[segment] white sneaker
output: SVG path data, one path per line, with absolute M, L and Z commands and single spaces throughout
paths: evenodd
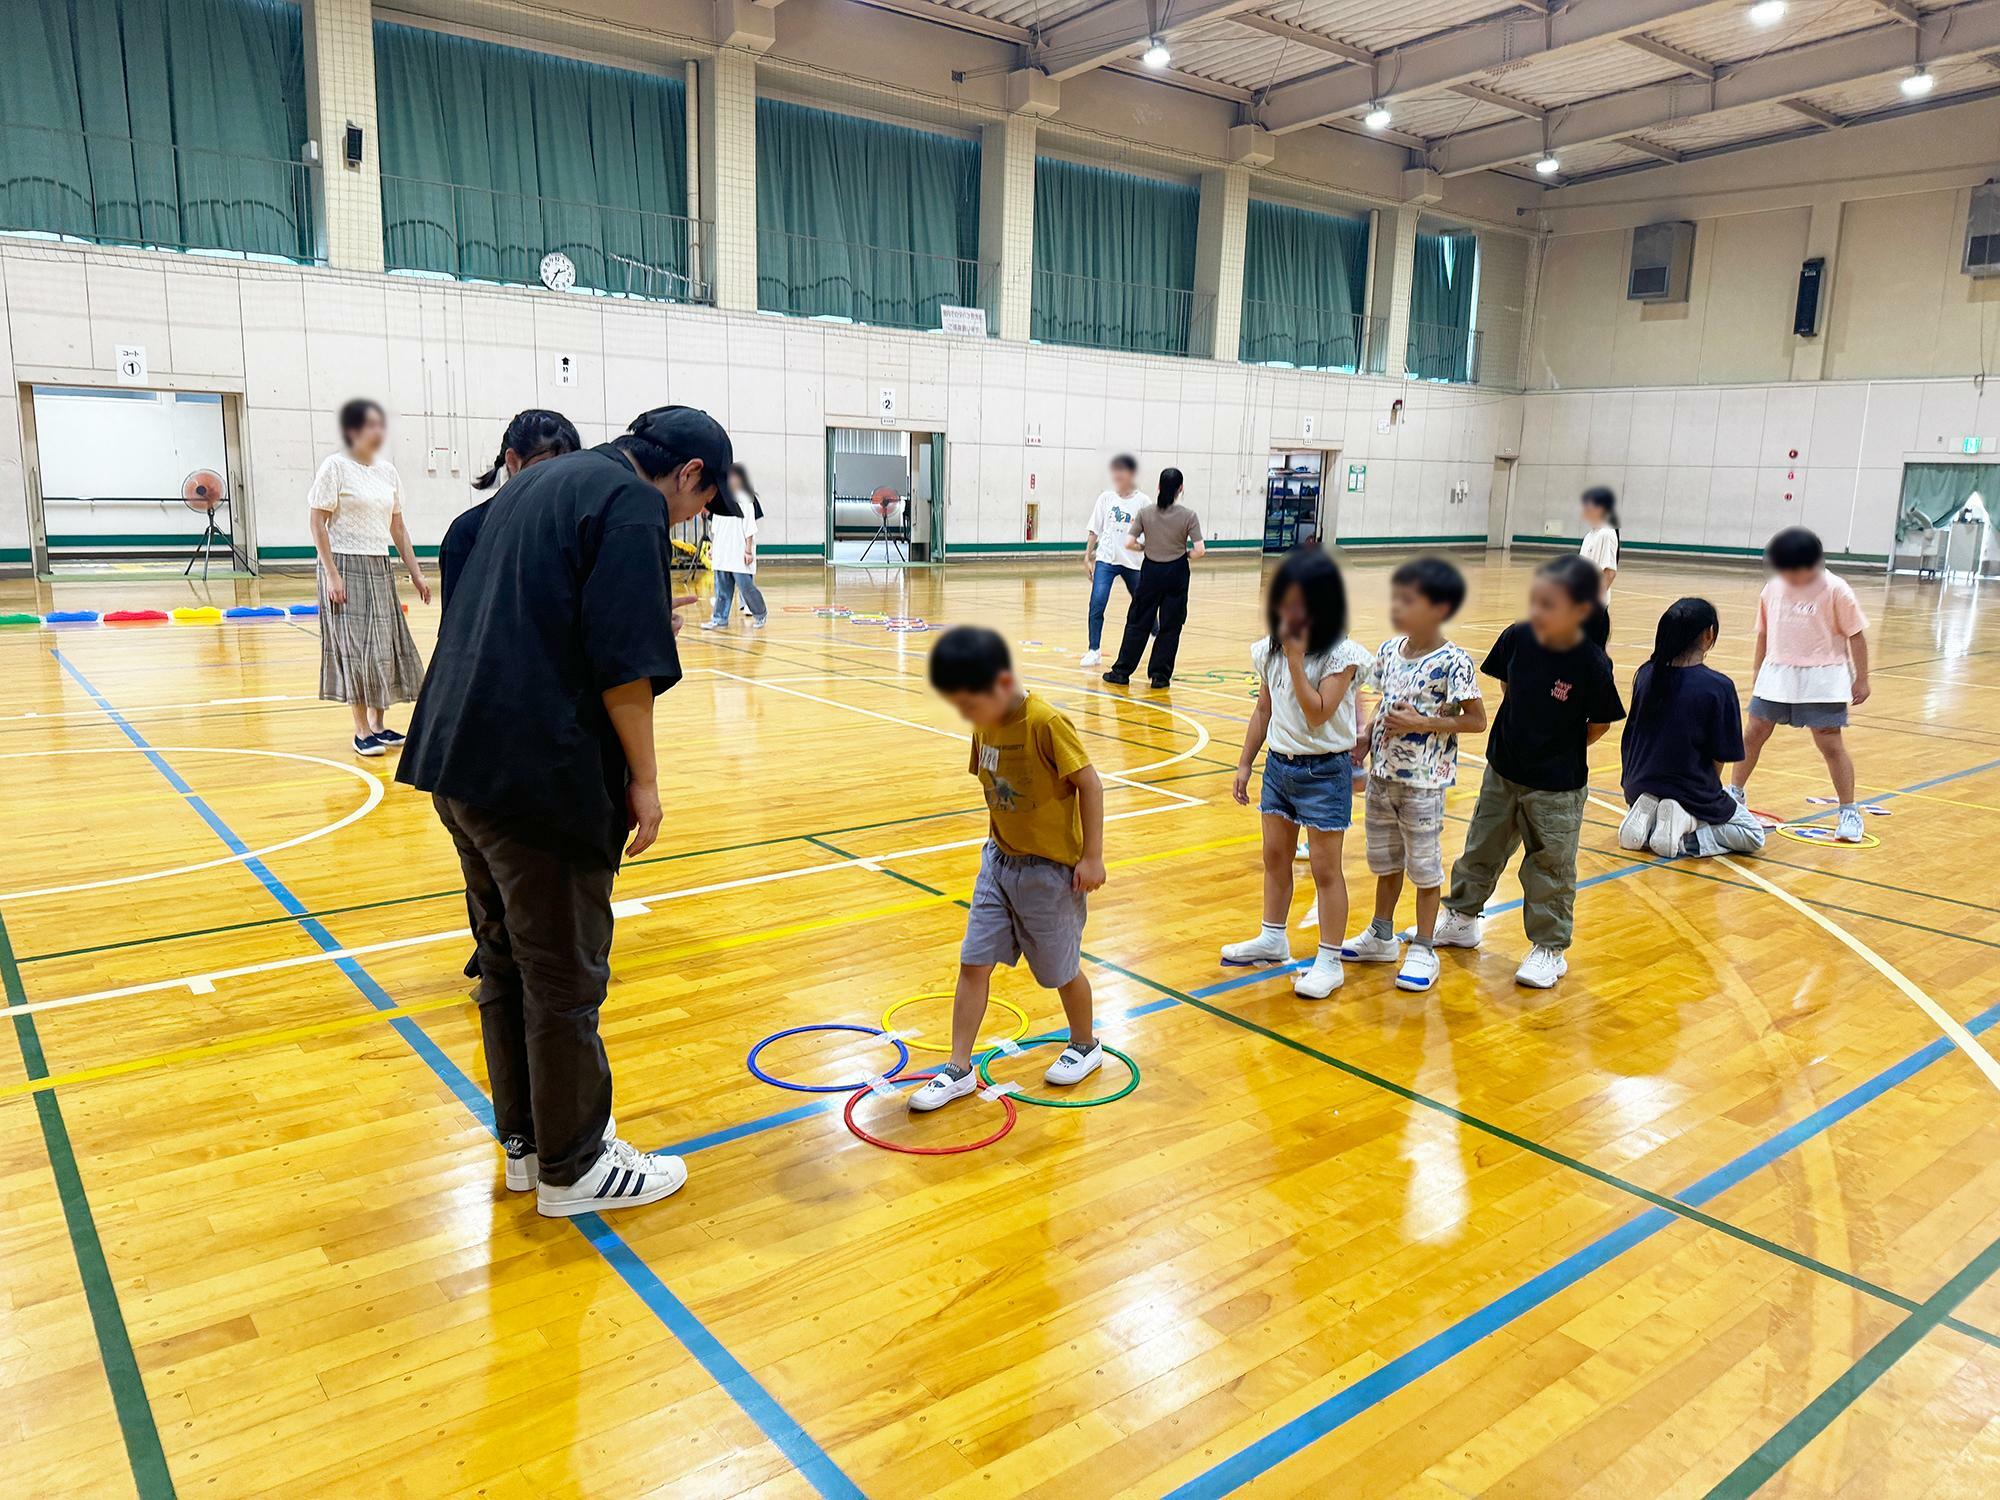
M 1341 956 L 1343 960 L 1369 962 L 1394 962 L 1402 956 L 1402 944 L 1394 937 L 1384 938 L 1375 936 L 1371 929 L 1364 929 L 1361 933 L 1347 939 L 1342 945 Z
M 608 1140 L 596 1163 L 574 1185 L 558 1186 L 542 1181 L 537 1186 L 537 1210 L 545 1217 L 569 1217 L 656 1202 L 676 1192 L 688 1179 L 685 1164 L 679 1157 L 647 1154 L 621 1139 Z
M 1079 660 L 1079 665 L 1085 667 L 1093 667 L 1101 664 L 1101 652 L 1095 649 L 1084 652 Z
M 1840 808 L 1838 816 L 1835 837 L 1837 841 L 1852 843 L 1861 843 L 1865 838 L 1862 816 L 1858 808 L 1851 805 Z
M 505 1159 L 505 1183 L 508 1191 L 523 1192 L 533 1190 L 538 1184 L 538 1156 L 534 1149 L 518 1136 L 510 1136 L 502 1143 Z
M 1294 981 L 1294 994 L 1301 998 L 1311 1000 L 1324 999 L 1344 984 L 1344 970 L 1340 961 L 1320 954 L 1310 967 L 1300 972 Z
M 1294 853 L 1294 859 L 1298 861 L 1310 861 L 1310 848 L 1309 841 L 1305 833 L 1301 831 Z
M 909 1095 L 907 1107 L 911 1112 L 928 1112 L 956 1099 L 972 1094 L 979 1087 L 975 1070 L 969 1069 L 954 1077 L 952 1064 L 944 1064 L 922 1085 Z
M 1056 1061 L 1049 1066 L 1044 1075 L 1045 1082 L 1059 1086 L 1070 1086 L 1080 1082 L 1101 1067 L 1104 1054 L 1102 1043 L 1097 1041 L 1087 1053 L 1072 1045 L 1066 1046 Z
M 1441 963 L 1434 949 L 1413 944 L 1408 950 L 1396 975 L 1396 987 L 1408 991 L 1427 991 L 1435 986 L 1440 975 Z
M 1732 798 L 1741 806 L 1747 807 L 1747 789 L 1731 783 L 1726 788 Z
M 1662 799 L 1658 806 L 1658 817 L 1648 842 L 1648 847 L 1657 857 L 1670 858 L 1680 855 L 1685 839 L 1696 829 L 1697 821 L 1675 799 Z
M 1645 794 L 1632 804 L 1618 830 L 1617 839 L 1620 848 L 1629 851 L 1637 851 L 1645 848 L 1653 829 L 1660 800 L 1652 794 Z
M 1292 960 L 1287 938 L 1260 932 L 1257 937 L 1246 941 L 1225 945 L 1221 950 L 1221 962 L 1230 965 L 1247 965 L 1263 963 L 1288 963 Z
M 1515 977 L 1517 984 L 1538 989 L 1551 989 L 1567 972 L 1566 957 L 1562 952 L 1536 944 L 1530 951 L 1517 970 Z
M 700 623 L 699 628 L 704 631 L 714 631 L 722 628 L 724 622 L 716 620 L 711 617 Z
M 763 629 L 767 623 L 768 616 L 759 616 L 753 615 L 749 617 L 749 623 L 752 629 Z
M 1441 913 L 1436 926 L 1433 941 L 1433 947 L 1477 948 L 1479 944 L 1482 930 L 1482 918 L 1475 916 L 1467 916 L 1446 908 Z

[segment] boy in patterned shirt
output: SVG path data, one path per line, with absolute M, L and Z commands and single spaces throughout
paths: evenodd
M 1423 557 L 1404 564 L 1392 574 L 1389 615 L 1397 635 L 1381 643 L 1371 678 L 1380 695 L 1370 722 L 1360 736 L 1370 755 L 1365 821 L 1368 865 L 1378 879 L 1374 918 L 1367 929 L 1343 944 L 1343 960 L 1401 962 L 1396 978 L 1397 988 L 1422 992 L 1434 986 L 1441 968 L 1432 942 L 1441 902 L 1443 875 L 1441 840 L 1445 792 L 1456 780 L 1457 734 L 1482 732 L 1488 723 L 1475 665 L 1468 653 L 1444 638 L 1443 627 L 1463 603 L 1467 588 L 1461 572 L 1443 558 Z M 1392 923 L 1406 873 L 1417 888 L 1417 921 L 1405 955 Z

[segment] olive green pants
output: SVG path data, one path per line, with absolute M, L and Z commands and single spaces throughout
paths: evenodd
M 1523 890 L 1524 926 L 1531 943 L 1559 951 L 1568 948 L 1572 937 L 1577 853 L 1587 789 L 1549 792 L 1511 782 L 1488 767 L 1470 821 L 1463 852 L 1453 865 L 1450 889 L 1443 902 L 1447 909 L 1471 917 L 1478 917 L 1518 847 L 1524 851 L 1518 874 Z

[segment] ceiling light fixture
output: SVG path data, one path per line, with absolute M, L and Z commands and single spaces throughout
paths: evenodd
M 1560 161 L 1552 154 L 1545 154 L 1534 162 L 1533 166 L 1536 173 L 1543 176 L 1552 176 L 1560 169 Z
M 1747 16 L 1752 25 L 1761 28 L 1768 28 L 1777 24 L 1784 16 L 1787 9 L 1786 0 L 1757 0 L 1748 7 Z
M 1933 91 L 1936 81 L 1935 76 L 1925 68 L 1920 66 L 1910 74 L 1902 78 L 1899 85 L 1902 93 L 1909 98 L 1922 98 Z
M 1166 68 L 1171 61 L 1171 53 L 1162 36 L 1154 35 L 1149 40 L 1149 44 L 1141 56 L 1141 63 L 1151 69 L 1157 70 Z
M 1368 130 L 1379 131 L 1385 129 L 1391 122 L 1392 117 L 1389 109 L 1384 103 L 1372 103 L 1362 122 Z

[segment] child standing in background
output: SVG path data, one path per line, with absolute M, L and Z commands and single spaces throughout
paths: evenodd
M 710 512 L 710 557 L 715 589 L 713 614 L 700 627 L 707 631 L 727 626 L 733 595 L 740 593 L 753 627 L 762 628 L 767 622 L 768 607 L 755 582 L 755 547 L 759 521 L 763 512 L 746 467 L 733 463 L 729 476 L 729 488 L 736 501 L 736 516 Z
M 1599 485 L 1585 489 L 1579 503 L 1586 532 L 1580 544 L 1580 555 L 1598 569 L 1600 577 L 1599 608 L 1586 626 L 1586 633 L 1593 642 L 1608 651 L 1610 626 L 1609 605 L 1612 589 L 1619 567 L 1619 533 L 1615 494 L 1609 487 Z
M 1766 546 L 1766 560 L 1774 574 L 1761 593 L 1757 609 L 1752 688 L 1743 756 L 1733 771 L 1731 792 L 1739 803 L 1747 803 L 1747 782 L 1767 741 L 1779 724 L 1808 728 L 1828 768 L 1839 804 L 1836 838 L 1859 843 L 1864 836 L 1861 814 L 1855 803 L 1855 770 L 1843 738 L 1850 706 L 1865 702 L 1870 692 L 1865 614 L 1849 584 L 1825 570 L 1823 545 L 1815 533 L 1799 526 L 1776 533 Z
M 1352 820 L 1351 752 L 1357 740 L 1354 686 L 1373 658 L 1346 635 L 1347 611 L 1343 580 L 1333 559 L 1318 549 L 1299 549 L 1286 556 L 1271 584 L 1267 608 L 1268 632 L 1250 651 L 1262 684 L 1236 770 L 1232 795 L 1244 806 L 1256 753 L 1268 743 L 1261 791 L 1263 883 L 1262 927 L 1257 937 L 1222 948 L 1224 964 L 1290 963 L 1291 957 L 1287 927 L 1294 887 L 1293 858 L 1301 827 L 1307 832 L 1310 866 L 1317 891 L 1321 941 L 1313 964 L 1296 978 L 1293 991 L 1304 999 L 1323 999 L 1343 983 L 1340 937 L 1346 922 L 1347 898 L 1341 864 L 1343 837 Z
M 1034 696 L 1015 679 L 1006 641 L 989 628 L 962 626 L 941 634 L 928 660 L 930 683 L 973 727 L 969 769 L 983 785 L 991 827 L 970 904 L 954 1001 L 951 1057 L 908 1099 L 911 1111 L 929 1111 L 975 1091 L 972 1055 L 988 1003 L 993 966 L 1014 964 L 1024 955 L 1037 982 L 1057 992 L 1068 1020 L 1068 1044 L 1044 1074 L 1047 1083 L 1067 1088 L 1100 1068 L 1104 1052 L 1094 1033 L 1092 989 L 1080 966 L 1087 893 L 1104 885 L 1102 784 L 1071 722 L 1046 700 Z
M 1481 670 L 1506 684 L 1487 747 L 1487 767 L 1435 939 L 1437 947 L 1478 947 L 1482 912 L 1515 849 L 1526 847 L 1520 868 L 1524 925 L 1532 946 L 1516 973 L 1517 984 L 1551 989 L 1567 971 L 1565 952 L 1572 938 L 1576 854 L 1587 793 L 1587 751 L 1624 713 L 1607 654 L 1586 636 L 1586 624 L 1599 605 L 1600 578 L 1594 565 L 1574 554 L 1543 564 L 1532 581 L 1528 619 L 1506 627 L 1485 658 Z
M 1400 964 L 1395 980 L 1399 989 L 1425 992 L 1437 982 L 1440 966 L 1433 944 L 1443 885 L 1442 828 L 1446 790 L 1456 781 L 1457 735 L 1484 731 L 1488 719 L 1470 654 L 1444 638 L 1444 624 L 1456 614 L 1466 595 L 1466 582 L 1457 568 L 1443 558 L 1425 557 L 1404 564 L 1391 575 L 1389 617 L 1396 635 L 1380 644 L 1371 677 L 1381 699 L 1363 732 L 1370 764 L 1365 817 L 1368 865 L 1378 879 L 1374 915 L 1368 928 L 1342 945 L 1343 959 Z M 1406 873 L 1417 889 L 1417 918 L 1407 956 L 1396 938 L 1393 920 Z

